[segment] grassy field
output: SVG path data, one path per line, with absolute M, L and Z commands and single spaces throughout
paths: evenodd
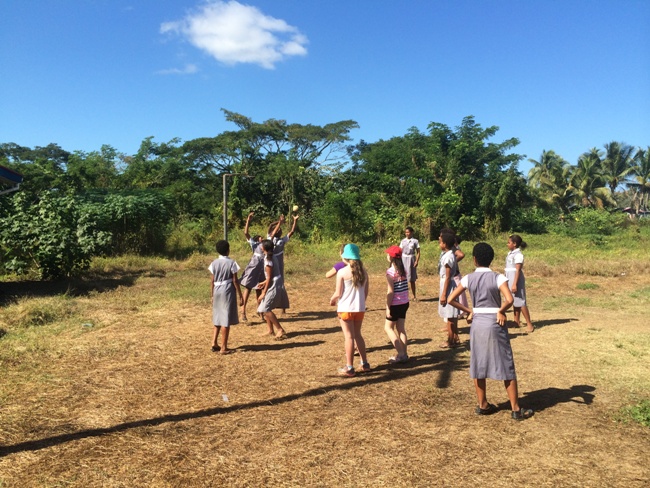
M 385 361 L 393 353 L 383 330 L 385 246 L 364 246 L 361 251 L 371 276 L 369 308 L 363 327 L 373 371 L 353 378 L 337 378 L 335 369 L 343 363 L 343 337 L 328 299 L 335 285 L 323 275 L 339 257 L 337 244 L 310 245 L 295 238 L 286 246 L 287 286 L 292 305 L 282 322 L 290 338 L 280 343 L 259 335 L 265 330 L 259 319 L 233 328 L 230 341 L 237 353 L 222 357 L 210 352 L 211 331 L 207 266 L 212 256 L 194 255 L 184 261 L 131 257 L 96 260 L 86 277 L 65 282 L 5 281 L 0 286 L 0 487 L 267 486 L 546 486 L 641 487 L 650 486 L 650 331 L 647 316 L 650 304 L 650 237 L 642 233 L 619 241 L 611 238 L 597 242 L 547 236 L 525 236 L 527 291 L 536 332 L 526 335 L 519 329 L 510 329 L 523 406 L 536 410 L 534 418 L 521 423 L 511 421 L 503 384 L 488 381 L 488 398 L 502 409 L 491 417 L 476 417 L 473 387 L 469 375 L 468 324 L 460 323 L 465 348 L 441 350 L 443 324 L 437 313 L 438 280 L 436 272 L 439 251 L 432 243 L 423 246 L 419 285 L 420 301 L 412 305 L 407 318 L 410 363 L 393 367 Z M 502 270 L 507 251 L 504 236 L 492 242 L 498 252 L 492 269 Z M 250 256 L 243 242 L 233 243 L 233 255 L 243 267 Z M 471 271 L 470 257 L 461 263 L 462 273 Z M 469 256 L 473 242 L 461 245 Z

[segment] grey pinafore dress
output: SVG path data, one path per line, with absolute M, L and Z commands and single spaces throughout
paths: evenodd
M 511 288 L 513 284 L 516 271 L 516 264 L 518 261 L 522 265 L 517 283 L 517 291 L 513 294 L 514 302 L 513 307 L 519 307 L 526 306 L 526 298 L 525 279 L 523 267 L 523 255 L 518 247 L 512 251 L 510 251 L 506 257 L 505 270 L 505 275 L 509 282 L 509 287 Z
M 273 252 L 274 257 L 277 258 L 278 263 L 281 276 L 284 278 L 285 274 L 284 269 L 284 256 L 285 246 L 289 241 L 289 237 L 288 235 L 281 238 L 273 238 L 274 249 Z
M 277 308 L 287 309 L 290 307 L 288 295 L 284 286 L 284 281 L 280 269 L 277 257 L 273 256 L 272 262 L 267 258 L 264 259 L 264 266 L 271 265 L 272 267 L 272 278 L 263 300 L 258 307 L 257 311 L 260 313 L 269 312 Z
M 466 276 L 474 312 L 473 321 L 470 328 L 470 346 L 471 350 L 470 363 L 470 377 L 474 379 L 515 380 L 516 376 L 512 350 L 506 326 L 500 326 L 497 322 L 496 311 L 490 312 L 501 307 L 501 297 L 497 280 L 499 274 L 487 269 L 483 272 L 475 272 Z
M 251 239 L 248 241 L 253 251 L 253 254 L 243 273 L 240 281 L 241 285 L 249 289 L 255 288 L 259 283 L 265 279 L 264 272 L 264 252 L 260 242 L 256 242 Z
M 215 326 L 226 326 L 234 325 L 239 323 L 237 302 L 237 294 L 232 279 L 233 273 L 237 273 L 239 266 L 235 261 L 227 257 L 221 257 L 218 259 L 214 260 L 208 268 L 212 274 L 213 294 L 212 319 Z
M 450 278 L 448 287 L 446 293 L 446 298 L 448 299 L 452 292 L 457 286 L 457 285 L 453 278 L 458 272 L 458 265 L 454 254 L 451 250 L 442 253 L 438 267 L 440 278 L 440 294 L 444 293 L 444 285 L 446 274 L 446 267 L 449 266 L 450 270 Z M 438 307 L 439 316 L 445 320 L 450 319 L 458 318 L 461 313 L 461 311 L 448 304 L 443 307 L 440 303 Z
M 416 266 L 414 267 L 416 256 L 416 250 L 419 249 L 419 244 L 418 240 L 413 238 L 409 239 L 405 238 L 400 243 L 400 247 L 402 250 L 402 260 L 407 276 L 407 282 L 415 282 L 418 278 Z

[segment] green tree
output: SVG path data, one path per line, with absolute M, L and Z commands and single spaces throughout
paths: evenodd
M 123 157 L 116 149 L 108 145 L 103 145 L 99 151 L 93 151 L 89 153 L 81 151 L 75 151 L 68 159 L 66 166 L 66 173 L 71 185 L 78 192 L 96 189 L 109 189 L 117 187 L 118 166 Z
M 602 152 L 593 147 L 591 150 L 582 154 L 579 158 L 571 179 L 570 186 L 576 197 L 584 207 L 603 208 L 608 205 L 616 205 L 607 186 L 607 178 L 604 173 L 602 167 Z
M 53 143 L 43 147 L 38 146 L 33 149 L 12 143 L 0 144 L 0 158 L 6 166 L 23 175 L 24 179 L 20 190 L 33 196 L 48 190 L 57 190 L 66 191 L 69 187 L 65 169 L 71 154 Z
M 541 199 L 546 202 L 556 206 L 564 213 L 568 213 L 576 201 L 576 196 L 573 188 L 571 182 L 575 168 L 560 156 L 553 151 L 548 151 L 544 150 L 539 160 L 528 159 L 534 165 L 529 172 L 528 177 L 529 185 L 539 191 Z
M 617 190 L 617 189 L 625 180 L 632 171 L 632 163 L 634 152 L 634 148 L 628 144 L 613 141 L 605 145 L 605 156 L 601 163 L 604 176 L 612 194 Z
M 645 149 L 638 149 L 633 158 L 633 169 L 632 174 L 634 180 L 627 183 L 628 186 L 636 191 L 635 200 L 635 205 L 637 213 L 641 208 L 648 211 L 648 201 L 650 193 L 650 146 Z

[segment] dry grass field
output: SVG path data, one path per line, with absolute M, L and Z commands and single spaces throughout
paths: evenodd
M 92 279 L 56 284 L 30 282 L 0 283 L 0 487 L 392 486 L 531 486 L 650 487 L 650 429 L 627 419 L 621 409 L 650 398 L 650 262 L 618 254 L 553 261 L 539 248 L 526 253 L 529 304 L 537 330 L 528 336 L 519 329 L 510 329 L 520 387 L 521 405 L 535 410 L 534 418 L 521 422 L 512 421 L 502 383 L 488 381 L 488 397 L 502 409 L 488 418 L 474 415 L 475 397 L 469 374 L 468 324 L 460 322 L 465 348 L 441 350 L 442 323 L 437 314 L 436 250 L 425 250 L 419 285 L 421 300 L 411 306 L 407 319 L 410 363 L 394 366 L 386 362 L 392 351 L 383 330 L 384 282 L 381 249 L 367 262 L 371 276 L 369 308 L 363 328 L 373 371 L 353 378 L 337 378 L 336 368 L 343 364 L 343 336 L 328 300 L 335 284 L 323 277 L 336 258 L 336 248 L 327 257 L 302 254 L 287 252 L 288 289 L 292 304 L 287 317 L 280 318 L 290 338 L 280 343 L 260 335 L 266 327 L 257 319 L 232 329 L 230 345 L 237 351 L 227 357 L 212 353 L 207 266 L 211 257 L 195 256 L 184 262 L 151 261 L 96 264 Z M 242 267 L 248 260 L 244 248 L 234 254 Z M 504 252 L 501 248 L 493 269 L 502 269 Z M 472 270 L 468 259 L 462 266 L 463 273 Z

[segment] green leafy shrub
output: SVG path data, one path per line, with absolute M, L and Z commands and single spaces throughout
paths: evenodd
M 650 400 L 642 400 L 639 404 L 627 407 L 623 409 L 624 416 L 646 427 L 650 427 Z
M 512 219 L 511 223 L 513 231 L 521 233 L 534 234 L 543 234 L 547 232 L 552 225 L 558 218 L 554 213 L 545 211 L 537 207 L 528 207 L 526 208 L 518 207 L 512 210 Z
M 599 236 L 592 239 L 595 244 L 603 244 L 602 236 L 610 236 L 630 225 L 629 221 L 625 215 L 621 213 L 610 213 L 604 210 L 589 208 L 582 208 L 567 215 L 558 223 L 553 226 L 553 231 L 573 237 L 590 236 Z
M 0 243 L 5 259 L 4 266 L 6 270 L 20 274 L 26 273 L 31 268 L 36 268 L 42 278 L 53 278 L 73 274 L 88 267 L 91 258 L 109 243 L 110 234 L 100 231 L 80 206 L 78 200 L 71 196 L 60 196 L 53 192 L 43 192 L 37 202 L 30 201 L 26 194 L 17 194 L 12 201 L 13 205 L 6 216 L 0 218 Z

